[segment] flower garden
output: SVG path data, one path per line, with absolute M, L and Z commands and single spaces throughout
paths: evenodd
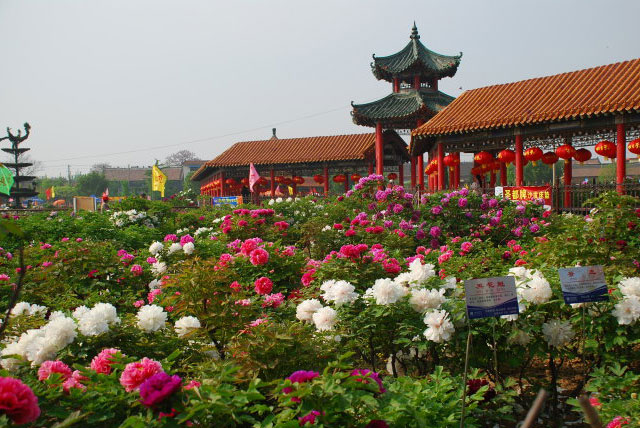
M 458 427 L 462 416 L 462 393 L 466 393 L 465 427 L 513 427 L 524 418 L 540 388 L 550 392 L 538 426 L 587 426 L 576 398 L 585 392 L 607 427 L 638 426 L 640 419 L 640 235 L 639 200 L 609 193 L 589 201 L 589 215 L 556 214 L 535 203 L 518 203 L 464 190 L 416 196 L 399 186 L 387 187 L 380 176 L 363 177 L 349 192 L 336 198 L 271 200 L 262 207 L 244 206 L 176 210 L 166 203 L 135 199 L 122 201 L 111 213 L 66 212 L 8 216 L 2 220 L 0 259 L 0 300 L 3 317 L 0 384 L 0 425 L 168 427 L 180 426 L 265 427 L 327 426 L 336 427 Z M 517 288 L 519 315 L 467 320 L 464 280 L 513 275 Z M 608 301 L 566 305 L 561 291 L 558 268 L 603 265 L 609 291 Z M 471 338 L 467 382 L 463 382 L 468 334 Z

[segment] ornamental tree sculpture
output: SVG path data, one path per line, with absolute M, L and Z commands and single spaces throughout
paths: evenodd
M 10 192 L 10 197 L 14 199 L 16 208 L 22 207 L 21 203 L 21 199 L 32 197 L 37 195 L 34 182 L 35 176 L 21 175 L 20 173 L 23 168 L 28 168 L 34 164 L 27 162 L 19 162 L 22 155 L 31 149 L 27 148 L 20 148 L 19 145 L 30 136 L 30 124 L 24 123 L 25 135 L 22 135 L 22 130 L 18 130 L 15 136 L 7 126 L 7 136 L 0 138 L 0 141 L 7 139 L 11 142 L 11 148 L 2 148 L 2 151 L 12 154 L 14 162 L 4 163 L 6 167 L 14 169 L 14 185 Z M 27 184 L 33 182 L 31 188 L 24 186 L 20 184 Z

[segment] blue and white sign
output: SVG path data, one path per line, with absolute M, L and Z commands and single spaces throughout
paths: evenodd
M 561 286 L 564 298 L 566 304 L 570 304 L 588 302 L 604 301 L 608 300 L 608 291 L 602 266 L 587 266 L 585 267 L 561 268 L 557 271 L 559 271 Z
M 213 197 L 212 200 L 212 205 L 214 206 L 221 205 L 225 205 L 236 206 L 243 203 L 242 196 L 223 196 L 219 197 Z
M 497 317 L 505 315 L 519 315 L 517 296 L 515 284 L 515 278 L 511 276 L 497 277 L 465 280 L 466 305 L 470 319 L 490 317 Z

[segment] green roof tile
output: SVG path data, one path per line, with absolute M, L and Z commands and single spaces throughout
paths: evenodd
M 418 118 L 427 121 L 454 100 L 454 98 L 439 91 L 427 90 L 422 91 L 409 90 L 391 94 L 374 102 L 362 104 L 352 104 L 353 109 L 352 114 L 353 122 L 359 125 L 375 127 L 376 122 L 381 122 L 384 128 L 399 129 L 414 129 Z
M 383 57 L 377 57 L 373 55 L 374 61 L 371 65 L 373 73 L 378 80 L 385 80 L 391 82 L 394 77 L 404 77 L 413 76 L 417 74 L 424 78 L 434 78 L 452 77 L 456 72 L 461 60 L 462 53 L 456 56 L 450 56 L 439 54 L 428 49 L 421 43 L 415 22 L 410 37 L 410 41 L 402 50 L 395 54 Z

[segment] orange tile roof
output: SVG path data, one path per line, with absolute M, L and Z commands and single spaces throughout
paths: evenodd
M 192 180 L 196 180 L 208 168 L 242 166 L 248 166 L 251 162 L 256 165 L 275 164 L 287 164 L 352 160 L 363 160 L 372 155 L 375 147 L 375 133 L 367 133 L 363 134 L 354 134 L 330 136 L 324 136 L 284 139 L 274 138 L 266 140 L 240 142 L 236 143 L 217 157 L 201 166 L 192 176 Z M 392 129 L 383 132 L 385 143 L 401 144 L 405 148 L 407 144 Z
M 560 121 L 579 117 L 635 111 L 640 110 L 640 58 L 627 61 L 576 71 L 510 83 L 479 88 L 465 92 L 425 124 L 411 132 L 415 136 L 433 136 L 508 127 L 523 126 L 544 122 Z

